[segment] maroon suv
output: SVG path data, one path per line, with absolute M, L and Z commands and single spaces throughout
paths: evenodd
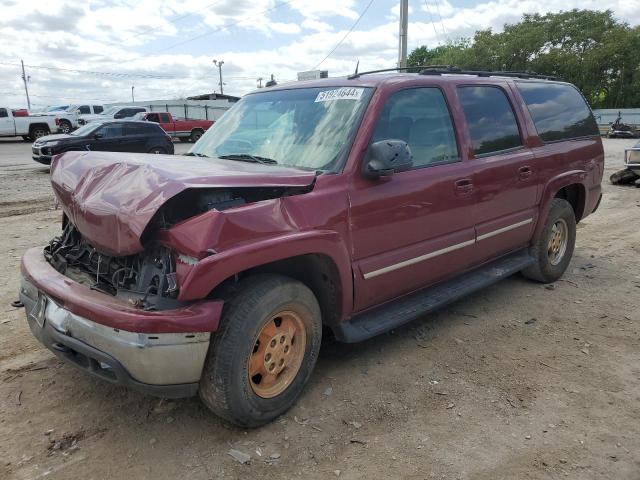
M 603 148 L 592 113 L 577 88 L 567 83 L 504 73 L 469 75 L 428 69 L 418 74 L 369 74 L 284 85 L 254 92 L 244 97 L 201 138 L 186 157 L 73 151 L 53 159 L 51 183 L 63 211 L 62 233 L 43 248 L 30 249 L 23 257 L 21 296 L 33 334 L 57 355 L 104 379 L 168 398 L 198 394 L 211 411 L 240 426 L 259 426 L 284 412 L 296 401 L 315 366 L 324 325 L 341 341 L 356 342 L 380 334 L 517 272 L 540 282 L 554 282 L 565 272 L 575 247 L 576 223 L 595 210 L 601 198 Z

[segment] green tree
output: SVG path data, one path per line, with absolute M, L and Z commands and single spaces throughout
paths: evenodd
M 573 11 L 545 14 L 525 14 L 519 23 L 505 25 L 501 33 L 493 33 L 490 29 L 477 31 L 471 39 L 462 39 L 431 49 L 423 45 L 411 52 L 408 61 L 409 66 L 431 64 L 454 65 L 464 69 L 528 71 L 557 76 L 578 86 L 594 108 L 605 108 L 640 107 L 640 27 L 632 27 L 615 19 L 611 11 L 571 10 Z

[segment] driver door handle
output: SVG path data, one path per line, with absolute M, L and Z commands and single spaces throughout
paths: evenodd
M 473 183 L 471 179 L 467 178 L 463 178 L 455 181 L 454 183 L 454 187 L 456 194 L 461 196 L 468 195 L 473 191 Z

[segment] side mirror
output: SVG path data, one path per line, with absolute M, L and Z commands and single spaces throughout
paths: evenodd
M 114 119 L 119 119 L 124 118 L 124 114 L 121 112 L 119 112 L 114 115 Z
M 94 135 L 94 139 L 100 139 L 104 137 L 104 134 L 102 133 L 95 133 Z
M 409 170 L 413 165 L 413 156 L 409 146 L 405 141 L 389 139 L 375 142 L 370 145 L 366 154 L 363 166 L 363 174 L 366 178 L 373 179 L 377 179 L 381 177 L 390 176 L 394 173 Z

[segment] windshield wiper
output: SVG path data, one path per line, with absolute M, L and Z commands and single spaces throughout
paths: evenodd
M 189 153 L 185 153 L 184 156 L 191 156 L 202 157 L 209 158 L 209 156 L 201 153 L 191 152 L 187 152 Z
M 278 164 L 277 161 L 269 158 L 247 154 L 231 154 L 225 155 L 218 156 L 218 158 L 225 159 L 255 163 L 266 164 L 271 165 Z

